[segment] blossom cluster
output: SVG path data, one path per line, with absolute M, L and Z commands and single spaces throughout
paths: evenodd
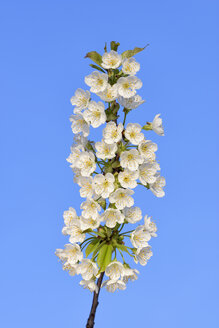
M 56 254 L 62 262 L 64 270 L 68 271 L 70 275 L 80 274 L 82 278 L 80 285 L 92 291 L 98 292 L 96 280 L 103 271 L 107 278 L 102 284 L 108 291 L 113 292 L 118 289 L 124 290 L 128 281 L 137 279 L 139 271 L 131 268 L 127 261 L 128 256 L 133 258 L 134 262 L 145 266 L 152 255 L 151 247 L 148 243 L 152 237 L 156 237 L 157 228 L 151 217 L 145 215 L 143 224 L 137 225 L 143 216 L 140 208 L 134 205 L 134 189 L 138 186 L 151 190 L 156 197 L 164 197 L 165 178 L 160 175 L 160 166 L 156 160 L 157 144 L 146 138 L 143 132 L 151 130 L 163 137 L 164 132 L 160 115 L 156 115 L 152 122 L 148 122 L 142 126 L 138 123 L 126 123 L 127 114 L 145 102 L 137 92 L 142 86 L 142 81 L 135 75 L 140 69 L 140 65 L 133 56 L 144 48 L 137 48 L 119 54 L 117 50 L 119 43 L 111 42 L 111 51 L 107 52 L 106 48 L 102 56 L 94 51 L 86 55 L 98 65 L 89 65 L 96 69 L 89 75 L 84 78 L 89 90 L 77 89 L 70 102 L 74 106 L 73 113 L 70 118 L 72 131 L 75 135 L 70 155 L 67 159 L 74 174 L 74 181 L 80 188 L 80 196 L 85 200 L 80 204 L 81 213 L 77 214 L 75 209 L 71 207 L 64 213 L 64 225 L 62 233 L 70 238 L 64 249 L 57 249 Z M 91 127 L 96 128 L 103 127 L 101 140 L 95 142 L 88 139 Z M 124 117 L 123 122 L 118 122 L 121 112 L 121 107 Z M 97 95 L 101 101 L 91 99 Z M 127 231 L 123 230 L 130 226 L 134 227 Z

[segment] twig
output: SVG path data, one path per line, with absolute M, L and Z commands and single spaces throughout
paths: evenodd
M 86 328 L 93 328 L 95 323 L 94 321 L 97 307 L 99 303 L 98 300 L 101 287 L 102 281 L 104 276 L 104 272 L 102 272 L 99 277 L 97 282 L 98 292 L 94 292 L 93 296 L 93 300 L 90 313 L 86 326 Z

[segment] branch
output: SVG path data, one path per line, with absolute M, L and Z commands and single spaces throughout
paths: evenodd
M 98 292 L 94 292 L 93 296 L 93 300 L 90 313 L 86 326 L 86 328 L 93 328 L 95 323 L 94 321 L 97 307 L 99 303 L 98 300 L 101 287 L 102 281 L 104 276 L 104 272 L 102 272 L 99 277 L 97 282 Z

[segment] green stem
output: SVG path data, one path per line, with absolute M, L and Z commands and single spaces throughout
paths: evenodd
M 120 236 L 123 235 L 130 233 L 136 230 L 134 229 L 135 230 L 128 231 L 121 234 L 120 235 Z
M 96 235 L 98 234 L 94 231 L 91 232 L 86 232 L 89 234 L 92 236 L 94 237 L 92 238 L 97 237 Z M 93 234 L 94 232 L 94 236 Z
M 90 242 L 90 239 L 88 242 L 84 244 L 81 248 L 81 252 Z
M 126 120 L 127 112 L 124 112 L 124 116 L 123 125 L 124 127 Z
M 80 247 L 86 242 L 89 240 L 93 239 L 95 237 L 90 237 L 86 239 L 81 243 L 80 242 Z
M 118 231 L 119 232 L 122 230 L 125 224 L 124 222 Z
M 124 263 L 125 263 L 125 259 L 124 258 L 121 250 L 119 249 L 118 249 L 122 258 Z
M 145 185 L 139 182 L 137 182 L 138 185 L 142 185 L 144 187 L 148 189 L 150 188 L 149 184 Z
M 102 238 L 106 237 L 102 234 L 95 231 L 91 231 L 93 232 L 87 232 L 89 234 L 93 236 L 93 233 L 95 234 L 94 237 L 98 236 Z

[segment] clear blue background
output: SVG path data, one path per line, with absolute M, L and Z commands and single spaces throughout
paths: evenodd
M 218 327 L 218 281 L 219 277 L 218 250 L 218 119 L 218 57 L 219 53 L 218 20 L 219 5 L 217 0 L 195 1 L 190 0 L 178 1 L 75 1 L 59 0 L 16 1 L 6 0 L 1 2 L 0 11 L 1 50 L 0 71 L 1 115 L 0 123 L 1 143 L 1 266 L 0 277 L 1 287 L 0 326 L 5 328 L 54 327 L 77 328 L 84 327 L 90 309 L 91 294 L 79 287 L 79 277 L 73 278 L 63 271 L 54 254 L 55 249 L 63 247 L 67 240 L 61 233 L 63 222 L 61 213 L 71 205 L 79 210 L 80 200 L 77 186 L 73 184 L 72 173 L 65 160 L 68 155 L 73 136 L 68 119 L 73 110 L 69 100 L 77 87 L 85 87 L 83 77 L 92 71 L 89 60 L 82 57 L 92 49 L 103 53 L 104 42 L 114 40 L 121 42 L 120 51 L 151 43 L 149 48 L 135 57 L 141 64 L 140 76 L 144 84 L 140 94 L 148 101 L 130 115 L 129 121 L 142 123 L 152 120 L 155 114 L 162 113 L 166 134 L 164 138 L 148 133 L 150 137 L 159 144 L 158 156 L 163 174 L 167 178 L 166 197 L 158 200 L 151 192 L 140 189 L 136 192 L 136 204 L 157 221 L 159 236 L 152 241 L 154 256 L 146 267 L 141 267 L 138 281 L 130 283 L 126 291 L 110 294 L 104 290 L 101 295 L 95 327 L 132 327 L 169 328 Z

